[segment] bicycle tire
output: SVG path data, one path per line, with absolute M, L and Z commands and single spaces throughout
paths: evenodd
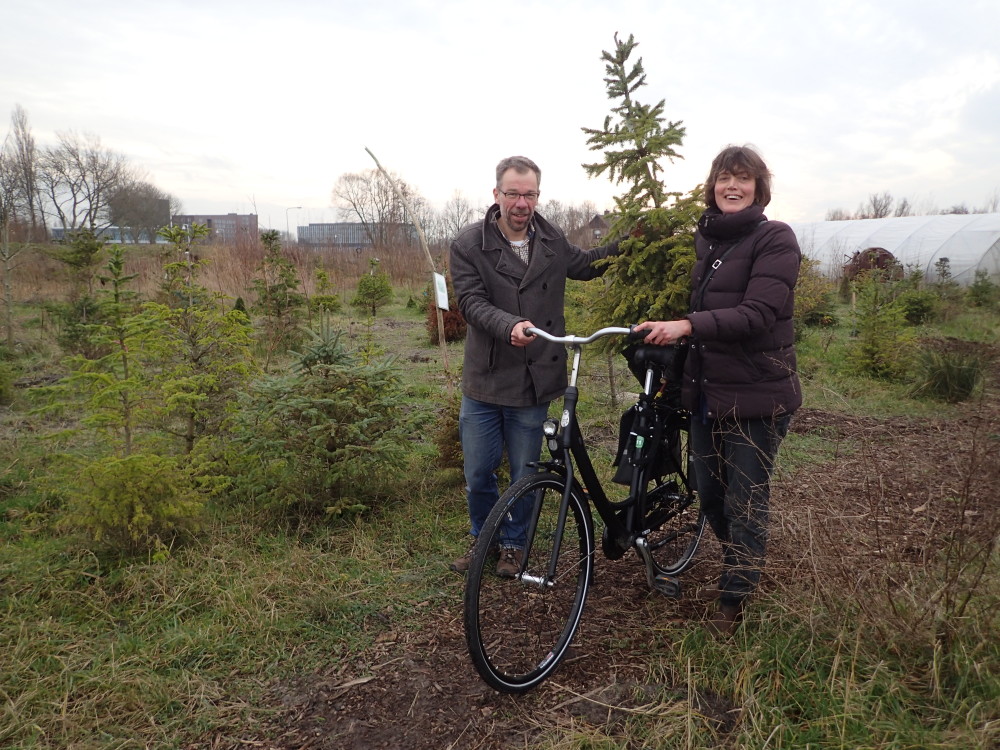
M 647 498 L 656 502 L 656 506 L 646 517 L 651 524 L 646 539 L 659 573 L 668 576 L 679 576 L 692 566 L 705 529 L 705 517 L 700 511 L 696 495 L 675 491 L 667 484 L 655 490 L 651 490 Z M 663 498 L 657 498 L 657 493 L 663 493 Z
M 679 474 L 653 484 L 647 491 L 644 525 L 648 531 L 646 539 L 659 573 L 668 576 L 677 576 L 689 569 L 692 565 L 705 528 L 705 516 L 701 513 L 699 499 L 691 486 L 690 465 L 688 461 L 687 431 L 682 429 L 679 435 L 679 465 L 689 467 L 687 474 Z
M 558 668 L 580 624 L 588 589 L 593 575 L 593 534 L 590 510 L 578 486 L 572 489 L 554 580 L 547 577 L 566 478 L 555 473 L 543 472 L 522 478 L 507 490 L 490 513 L 479 535 L 466 580 L 464 599 L 464 628 L 470 657 L 481 678 L 495 690 L 506 693 L 523 693 L 538 685 Z M 502 578 L 494 571 L 497 545 L 503 545 L 510 533 L 505 521 L 530 507 L 525 533 L 529 541 L 521 574 L 515 578 Z

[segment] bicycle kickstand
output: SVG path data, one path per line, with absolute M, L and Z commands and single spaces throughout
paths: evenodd
M 681 595 L 681 582 L 679 578 L 658 572 L 657 567 L 648 548 L 648 543 L 644 537 L 635 539 L 635 545 L 645 564 L 648 584 L 650 588 L 672 599 L 679 599 Z

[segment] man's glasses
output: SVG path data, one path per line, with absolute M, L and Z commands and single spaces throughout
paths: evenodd
M 507 200 L 515 202 L 520 198 L 524 198 L 529 203 L 536 203 L 539 197 L 539 192 L 532 192 L 522 193 L 515 191 L 499 191 Z

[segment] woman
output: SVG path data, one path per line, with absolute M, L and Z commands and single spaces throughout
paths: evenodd
M 689 344 L 683 384 L 683 402 L 691 414 L 690 438 L 695 470 L 695 481 L 704 514 L 723 546 L 724 568 L 719 584 L 719 605 L 706 626 L 719 636 L 732 632 L 741 620 L 746 600 L 758 586 L 766 548 L 770 477 L 779 446 L 787 431 L 791 415 L 802 403 L 796 368 L 793 323 L 794 292 L 801 256 L 795 235 L 787 224 L 767 220 L 762 211 L 770 201 L 771 175 L 760 155 L 750 147 L 729 146 L 714 159 L 704 190 L 707 208 L 698 222 L 691 311 L 680 320 L 641 323 L 637 328 L 650 330 L 644 341 L 665 346 L 686 338 Z

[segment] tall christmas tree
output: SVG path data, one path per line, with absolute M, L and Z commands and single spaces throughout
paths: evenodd
M 666 190 L 662 180 L 663 162 L 681 158 L 677 150 L 686 132 L 681 122 L 664 122 L 664 99 L 654 105 L 642 104 L 634 95 L 647 82 L 641 59 L 629 68 L 629 59 L 637 45 L 632 34 L 624 43 L 615 34 L 615 52 L 605 51 L 607 97 L 615 102 L 601 129 L 583 128 L 590 149 L 603 152 L 603 162 L 582 165 L 591 177 L 606 174 L 614 183 L 627 185 L 625 193 L 615 198 L 617 214 L 610 228 L 611 236 L 629 234 L 622 244 L 622 255 L 608 260 L 610 267 L 605 277 L 607 285 L 588 301 L 593 325 L 626 325 L 646 319 L 673 319 L 686 312 L 690 290 L 690 271 L 694 261 L 693 234 L 700 211 L 700 185 L 686 195 Z

